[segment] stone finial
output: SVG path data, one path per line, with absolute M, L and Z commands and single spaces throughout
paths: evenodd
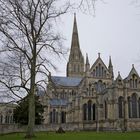
M 101 53 L 98 53 L 98 57 L 100 58 Z
M 86 52 L 86 64 L 89 64 L 88 54 Z
M 120 71 L 118 71 L 118 75 L 120 75 Z

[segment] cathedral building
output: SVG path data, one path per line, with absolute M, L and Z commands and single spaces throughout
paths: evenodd
M 85 60 L 80 48 L 78 36 L 78 31 L 77 27 L 76 16 L 74 16 L 74 20 L 72 37 L 70 53 L 69 58 L 67 65 L 66 72 L 66 77 L 56 76 L 50 75 L 49 79 L 49 83 L 47 87 L 47 93 L 44 98 L 42 102 L 46 105 L 44 115 L 44 122 L 51 130 L 55 130 L 61 126 L 66 130 L 97 130 L 95 131 L 104 130 L 127 131 L 140 130 L 140 78 L 133 64 L 131 69 L 128 75 L 124 80 L 121 76 L 119 72 L 117 78 L 114 78 L 113 67 L 112 61 L 110 56 L 108 66 L 106 66 L 101 57 L 98 53 L 98 57 L 95 62 L 91 66 L 87 54 Z

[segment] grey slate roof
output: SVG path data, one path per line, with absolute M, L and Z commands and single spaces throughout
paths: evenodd
M 66 86 L 78 86 L 82 80 L 82 78 L 78 78 L 77 76 L 77 78 L 71 77 L 62 77 L 56 76 L 52 76 L 51 78 L 53 82 L 57 85 Z
M 67 106 L 68 101 L 65 99 L 50 99 L 49 104 L 52 106 Z

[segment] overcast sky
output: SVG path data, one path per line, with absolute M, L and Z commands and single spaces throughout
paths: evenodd
M 140 7 L 140 3 L 136 4 L 129 4 L 134 0 L 103 0 L 108 3 L 105 4 L 99 1 L 96 5 L 96 16 L 94 17 L 90 15 L 85 15 L 79 12 L 76 12 L 77 22 L 79 35 L 80 47 L 84 56 L 88 53 L 90 64 L 92 66 L 98 56 L 99 51 L 101 53 L 101 57 L 108 67 L 109 56 L 113 57 L 112 58 L 112 62 L 114 67 L 115 78 L 119 70 L 124 79 L 129 73 L 132 67 L 132 63 L 140 75 Z M 71 40 L 73 25 L 73 14 L 67 14 L 62 17 L 60 27 L 61 30 L 66 39 L 65 44 L 66 48 L 70 48 L 71 44 Z M 59 60 L 56 64 L 58 68 L 58 71 L 54 72 L 53 71 L 53 75 L 61 76 L 65 76 L 66 72 L 66 64 L 68 60 L 68 55 L 65 59 Z

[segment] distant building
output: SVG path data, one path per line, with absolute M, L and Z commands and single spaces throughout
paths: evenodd
M 46 95 L 43 102 L 46 106 L 44 114 L 44 123 L 48 125 L 62 125 L 66 127 L 72 127 L 68 129 L 87 130 L 140 130 L 140 78 L 133 64 L 130 72 L 124 80 L 119 73 L 116 79 L 114 79 L 113 66 L 110 56 L 108 66 L 105 65 L 99 53 L 97 59 L 91 67 L 87 54 L 85 61 L 80 49 L 76 19 L 74 16 L 74 22 L 72 38 L 71 47 L 69 58 L 66 71 L 67 75 L 66 77 L 56 76 L 50 76 Z
M 13 124 L 14 123 L 13 116 L 13 110 L 16 108 L 17 104 L 13 99 L 14 98 L 11 98 L 7 96 L 1 96 L 0 99 L 0 124 Z

